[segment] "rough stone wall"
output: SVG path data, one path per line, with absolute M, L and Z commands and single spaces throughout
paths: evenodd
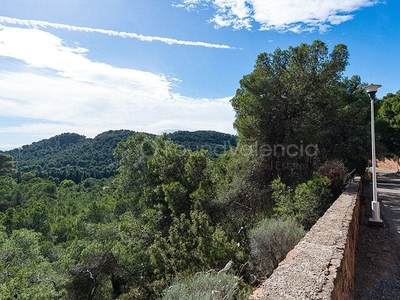
M 357 242 L 359 218 L 359 211 L 361 188 L 361 182 L 357 177 L 311 229 L 301 241 L 287 255 L 285 259 L 259 289 L 257 289 L 249 299 L 255 300 L 268 299 L 274 300 L 283 299 L 338 299 L 342 300 L 353 299 L 354 284 L 355 251 Z

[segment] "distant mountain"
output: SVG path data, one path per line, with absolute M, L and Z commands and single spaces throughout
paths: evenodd
M 64 133 L 51 138 L 43 140 L 12 150 L 5 152 L 11 155 L 18 163 L 18 175 L 31 171 L 35 172 L 38 176 L 59 182 L 65 179 L 70 179 L 78 183 L 83 180 L 89 178 L 108 178 L 116 174 L 118 166 L 118 161 L 114 158 L 113 153 L 115 148 L 119 142 L 125 140 L 130 136 L 137 133 L 129 130 L 112 130 L 100 134 L 93 138 L 86 138 L 85 136 L 74 133 Z M 183 131 L 178 131 L 170 134 L 171 140 L 189 149 L 194 150 L 207 149 L 212 157 L 217 157 L 231 147 L 236 145 L 236 137 L 233 135 L 212 131 L 197 131 L 193 132 Z
M 119 130 L 117 131 L 109 131 L 99 134 L 93 139 L 74 133 L 66 133 L 28 145 L 7 152 L 18 162 L 18 170 L 19 174 L 31 171 L 36 172 L 39 177 L 54 179 L 56 181 L 61 181 L 64 179 L 70 179 L 79 182 L 89 177 L 98 178 L 107 178 L 115 174 L 117 167 L 117 162 L 113 156 L 113 150 L 119 142 L 136 133 L 128 130 Z

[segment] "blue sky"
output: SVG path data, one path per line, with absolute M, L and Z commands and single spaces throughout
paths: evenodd
M 345 76 L 360 75 L 364 82 L 382 84 L 378 97 L 400 90 L 399 76 L 400 62 L 398 49 L 400 40 L 399 1 L 349 0 L 149 0 L 1 0 L 0 11 L 0 150 L 11 149 L 65 132 L 74 132 L 91 137 L 110 129 L 128 129 L 159 134 L 179 130 L 214 130 L 235 134 L 233 127 L 234 114 L 229 101 L 235 93 L 241 78 L 252 71 L 257 55 L 262 52 L 272 52 L 278 48 L 284 49 L 321 38 L 332 50 L 334 45 L 344 42 L 350 51 L 350 63 L 346 71 Z

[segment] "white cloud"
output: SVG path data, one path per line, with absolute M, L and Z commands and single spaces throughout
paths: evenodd
M 87 56 L 89 50 L 81 47 L 69 47 L 58 37 L 42 30 L 0 26 L 0 59 L 14 66 L 0 71 L 0 150 L 13 143 L 4 139 L 4 136 L 29 134 L 38 137 L 41 133 L 41 138 L 48 137 L 65 132 L 75 132 L 89 136 L 93 136 L 101 132 L 112 129 L 128 129 L 156 133 L 177 130 L 215 130 L 233 133 L 232 123 L 234 114 L 228 98 L 220 99 L 192 99 L 172 92 L 171 89 L 177 80 L 164 75 L 124 68 L 118 68 L 104 63 L 91 61 Z M 3 119 L 22 118 L 25 123 L 18 125 L 1 125 Z
M 232 49 L 234 48 L 227 45 L 210 43 L 198 41 L 191 41 L 179 40 L 171 38 L 160 37 L 156 36 L 147 36 L 135 33 L 124 32 L 120 32 L 112 30 L 92 28 L 88 27 L 82 27 L 48 22 L 44 21 L 30 20 L 26 20 L 0 16 L 0 24 L 7 24 L 34 27 L 48 28 L 63 29 L 71 31 L 75 31 L 93 33 L 97 33 L 124 38 L 129 38 L 136 39 L 141 41 L 152 42 L 156 41 L 172 45 L 174 44 L 190 46 L 197 46 L 211 48 L 228 49 Z
M 252 9 L 247 5 L 246 1 L 240 0 L 215 0 L 214 5 L 218 8 L 215 16 L 211 21 L 215 23 L 216 27 L 222 27 L 231 26 L 235 29 L 243 29 L 241 28 L 250 29 L 251 27 L 251 19 Z
M 210 21 L 214 23 L 216 27 L 232 27 L 235 29 L 252 29 L 252 22 L 259 23 L 259 30 L 274 30 L 283 32 L 288 31 L 296 32 L 313 31 L 317 30 L 323 32 L 327 30 L 333 25 L 337 25 L 353 18 L 352 13 L 364 7 L 372 6 L 380 2 L 377 0 L 282 0 L 268 1 L 264 0 L 182 0 L 178 7 L 183 7 L 190 10 L 195 8 L 200 5 L 203 6 L 210 5 L 216 10 L 214 16 Z
M 212 1 L 213 0 L 185 0 L 180 4 L 172 4 L 173 7 L 184 8 L 187 10 L 193 10 L 199 5 L 206 6 L 207 4 L 208 3 Z

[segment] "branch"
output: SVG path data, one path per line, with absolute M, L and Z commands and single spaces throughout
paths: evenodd
M 89 270 L 90 269 L 85 269 L 87 270 L 83 272 L 86 273 L 88 273 L 90 278 L 91 280 L 92 278 L 93 284 L 91 286 L 91 291 L 90 291 L 88 299 L 91 300 L 94 298 L 94 295 L 96 287 L 96 279 L 93 275 Z

